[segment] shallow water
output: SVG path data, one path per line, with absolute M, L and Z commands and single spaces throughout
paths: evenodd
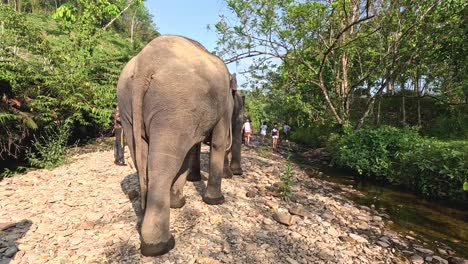
M 407 191 L 399 189 L 393 186 L 384 186 L 377 183 L 361 180 L 356 178 L 336 169 L 328 168 L 318 168 L 317 170 L 322 171 L 324 174 L 318 177 L 316 173 L 310 173 L 309 175 L 344 186 L 352 185 L 354 189 L 358 190 L 361 194 L 352 194 L 346 195 L 352 200 L 359 204 L 370 207 L 374 206 L 380 212 L 389 215 L 392 222 L 390 228 L 402 234 L 417 238 L 426 243 L 426 247 L 431 248 L 436 252 L 436 248 L 445 248 L 444 243 L 458 255 L 468 259 L 468 208 L 458 206 L 458 208 L 433 201 L 429 201 Z

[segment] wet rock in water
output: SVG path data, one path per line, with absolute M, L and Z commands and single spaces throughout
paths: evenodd
M 453 257 L 453 256 L 448 258 L 448 263 L 451 264 L 468 264 L 468 260 L 463 259 L 458 257 Z
M 442 255 L 448 255 L 448 254 L 447 250 L 441 248 L 437 248 L 438 253 Z
M 436 255 L 431 258 L 433 258 L 433 262 L 443 264 L 448 264 L 449 262 L 441 257 L 440 256 L 436 256 Z
M 282 224 L 289 226 L 294 224 L 295 222 L 296 221 L 294 216 L 289 214 L 285 212 L 275 212 L 273 215 L 273 219 Z

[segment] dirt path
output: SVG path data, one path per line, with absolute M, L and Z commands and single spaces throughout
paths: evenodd
M 285 161 L 279 154 L 272 154 L 266 158 L 260 157 L 254 149 L 244 149 L 243 156 L 244 176 L 222 181 L 226 203 L 219 206 L 209 206 L 203 203 L 201 198 L 206 182 L 188 183 L 185 188 L 187 203 L 182 209 L 171 209 L 171 227 L 176 239 L 176 248 L 166 255 L 155 258 L 142 257 L 139 252 L 139 238 L 136 227 L 139 204 L 137 176 L 130 167 L 118 167 L 113 165 L 113 151 L 100 151 L 74 156 L 71 163 L 51 171 L 40 170 L 0 181 L 0 263 L 220 263 L 423 263 L 424 259 L 433 263 L 447 263 L 448 256 L 439 257 L 433 252 L 414 243 L 385 228 L 384 217 L 372 209 L 356 205 L 348 201 L 329 184 L 309 177 L 300 168 L 294 167 L 296 179 L 296 202 L 285 203 L 278 198 L 274 187 L 278 180 Z M 202 149 L 203 169 L 206 179 L 207 147 Z M 277 223 L 275 213 L 286 222 L 291 221 L 290 226 Z M 299 215 L 292 216 L 287 210 Z

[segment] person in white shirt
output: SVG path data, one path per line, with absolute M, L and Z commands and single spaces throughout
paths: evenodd
M 262 145 L 264 142 L 265 137 L 267 132 L 267 126 L 264 121 L 263 123 L 262 121 L 262 124 L 260 128 L 261 140 Z
M 245 140 L 245 144 L 248 146 L 250 146 L 250 139 L 251 135 L 253 132 L 252 126 L 251 125 L 249 119 L 246 119 L 245 123 L 244 123 L 242 128 L 244 132 Z

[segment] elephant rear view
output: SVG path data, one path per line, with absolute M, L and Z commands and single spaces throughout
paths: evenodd
M 231 131 L 231 122 L 234 104 L 233 95 L 230 89 L 230 75 L 223 61 L 210 53 L 198 42 L 178 36 L 161 36 L 152 41 L 126 65 L 121 74 L 117 87 L 117 96 L 122 123 L 126 134 L 126 139 L 139 175 L 142 208 L 145 213 L 141 227 L 141 250 L 143 255 L 152 256 L 164 254 L 174 247 L 175 241 L 169 230 L 169 221 L 170 207 L 182 207 L 185 201 L 182 191 L 188 171 L 188 154 L 191 147 L 210 136 L 210 174 L 207 187 L 203 199 L 207 204 L 219 204 L 225 201 L 221 191 L 221 179 L 223 172 L 224 155 Z

